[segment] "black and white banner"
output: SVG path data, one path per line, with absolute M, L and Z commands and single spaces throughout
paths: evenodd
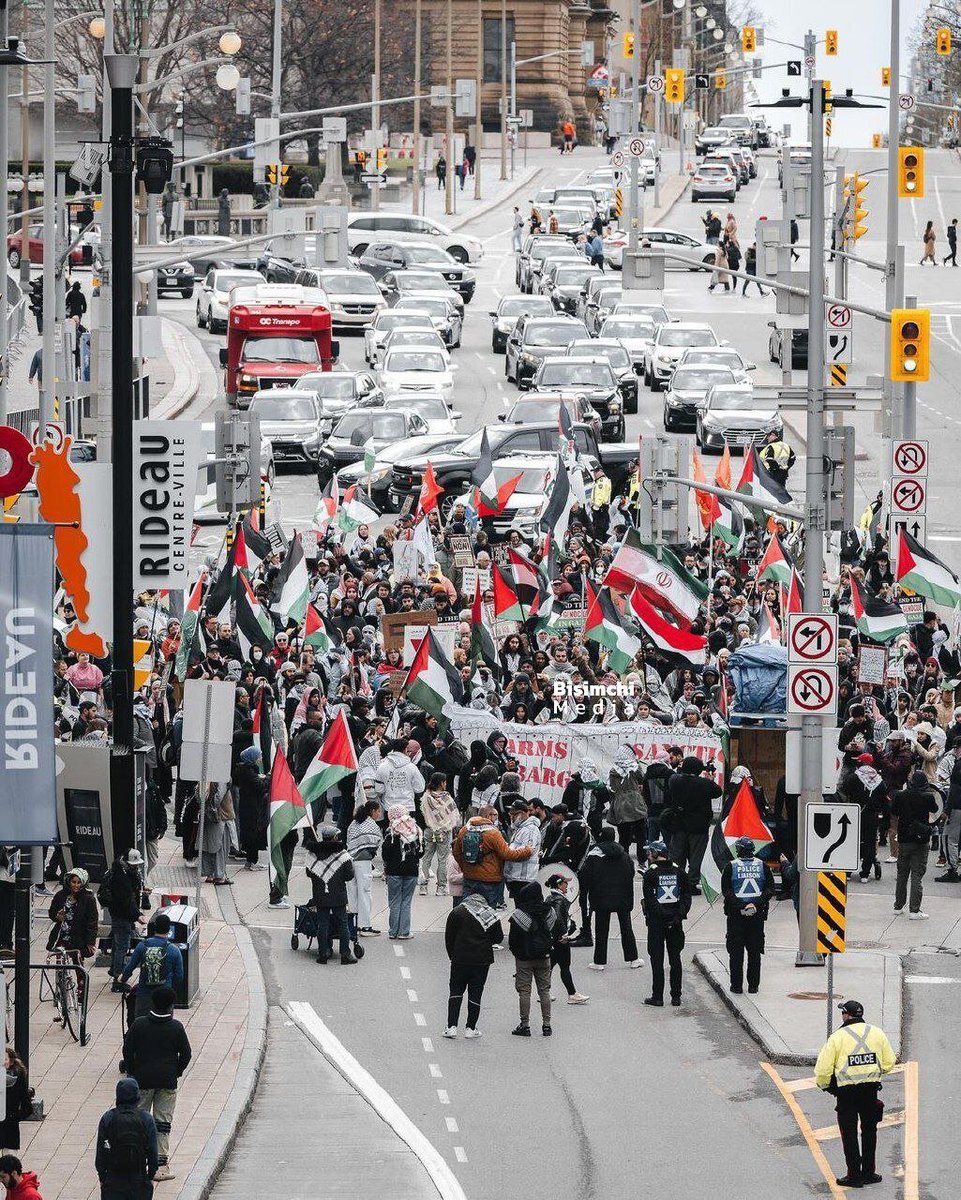
M 197 475 L 201 456 L 201 429 L 195 421 L 142 420 L 135 423 L 134 448 L 134 502 L 132 523 L 135 590 L 182 590 L 188 586 L 188 559 L 196 496 Z
M 57 837 L 55 746 L 52 725 L 53 703 L 53 638 L 52 601 L 54 586 L 54 558 L 53 531 L 47 526 L 0 524 L 0 648 L 3 676 L 0 691 L 0 743 L 4 749 L 0 777 L 0 838 L 5 845 L 56 843 Z

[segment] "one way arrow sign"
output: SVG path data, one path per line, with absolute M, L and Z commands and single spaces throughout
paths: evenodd
M 860 867 L 860 807 L 856 804 L 812 803 L 807 805 L 805 812 L 805 828 L 806 834 L 804 860 L 805 869 L 815 871 L 838 871 L 857 872 Z

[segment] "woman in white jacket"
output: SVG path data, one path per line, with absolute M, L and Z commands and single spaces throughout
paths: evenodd
M 360 936 L 372 936 L 381 932 L 371 926 L 372 863 L 382 844 L 383 834 L 377 822 L 382 819 L 382 809 L 379 801 L 371 799 L 366 801 L 357 808 L 346 835 L 346 848 L 354 863 L 354 879 L 348 883 L 348 911 L 356 914 L 357 931 Z
M 376 781 L 383 789 L 383 802 L 385 809 L 402 804 L 410 814 L 416 810 L 417 799 L 425 790 L 425 779 L 414 763 L 413 758 L 421 754 L 421 746 L 415 741 L 405 742 L 395 741 L 390 751 L 383 760 L 374 777 Z

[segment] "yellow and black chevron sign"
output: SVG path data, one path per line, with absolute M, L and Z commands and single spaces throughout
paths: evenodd
M 846 903 L 846 872 L 819 872 L 817 887 L 817 950 L 821 953 L 843 953 L 845 949 Z
M 830 378 L 831 386 L 838 387 L 842 387 L 846 385 L 847 375 L 847 366 L 835 363 L 830 365 Z
M 623 214 L 623 192 L 621 188 L 617 188 L 614 193 L 615 205 L 615 213 L 618 218 Z

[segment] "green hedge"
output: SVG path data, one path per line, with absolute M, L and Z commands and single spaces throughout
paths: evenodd
M 253 163 L 249 160 L 229 160 L 212 164 L 212 185 L 215 196 L 225 186 L 231 194 L 253 194 L 254 189 L 253 176 Z M 302 175 L 306 175 L 316 190 L 324 178 L 325 171 L 323 166 L 309 166 L 305 164 L 291 164 L 290 179 L 284 193 L 292 197 L 297 197 Z

